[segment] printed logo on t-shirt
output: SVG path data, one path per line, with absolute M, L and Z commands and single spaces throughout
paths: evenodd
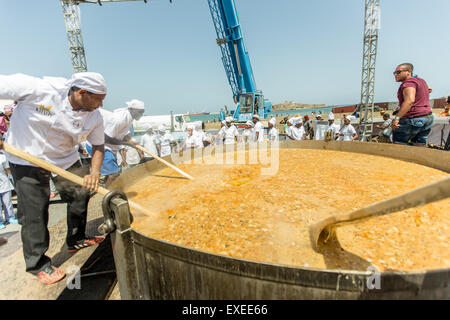
M 41 104 L 41 105 L 38 106 L 40 107 L 36 107 L 36 111 L 44 115 L 48 116 L 52 116 L 55 114 L 50 110 L 54 107 L 52 106 L 47 106 L 47 107 Z
M 80 128 L 82 124 L 80 120 L 75 120 L 72 122 L 73 128 L 78 129 Z

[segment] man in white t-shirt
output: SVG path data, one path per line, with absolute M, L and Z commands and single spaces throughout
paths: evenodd
M 74 74 L 70 80 L 51 77 L 37 78 L 21 74 L 6 76 L 0 75 L 0 99 L 9 99 L 19 101 L 12 116 L 6 140 L 8 144 L 68 171 L 83 177 L 83 188 L 59 176 L 52 177 L 63 201 L 67 203 L 67 223 L 68 227 L 66 241 L 69 252 L 75 252 L 82 248 L 100 243 L 105 237 L 89 237 L 85 235 L 87 212 L 90 191 L 97 191 L 104 152 L 104 128 L 101 114 L 97 109 L 101 106 L 106 94 L 106 83 L 99 73 L 83 72 Z M 34 275 L 44 284 L 50 284 L 61 280 L 66 275 L 63 271 L 52 266 L 51 259 L 45 255 L 49 245 L 49 232 L 47 228 L 50 187 L 49 186 L 50 173 L 20 158 L 7 154 L 17 193 L 18 209 L 17 213 L 19 222 L 22 226 L 21 231 L 26 271 Z M 88 140 L 93 146 L 91 168 L 82 166 L 78 151 L 78 143 Z
M 303 125 L 302 117 L 295 117 L 297 118 L 292 118 L 288 120 L 292 125 L 288 127 L 287 132 L 287 136 L 292 140 L 301 140 L 305 139 L 306 132 L 305 131 Z
M 331 140 L 333 141 L 337 139 L 337 135 L 339 131 L 339 127 L 338 125 L 334 123 L 334 115 L 331 111 L 328 117 L 328 125 L 325 129 L 325 134 L 324 139 L 327 140 Z
M 145 112 L 145 106 L 144 102 L 134 99 L 126 103 L 128 107 L 116 109 L 112 112 L 104 109 L 100 109 L 103 118 L 105 139 L 105 154 L 101 170 L 101 175 L 106 177 L 105 184 L 107 188 L 120 173 L 120 169 L 118 163 L 118 153 L 122 146 L 134 146 L 137 144 L 131 137 L 130 127 L 132 126 L 133 120 L 139 120 Z M 87 145 L 88 152 L 91 152 L 90 145 Z M 126 158 L 124 164 L 126 166 Z
M 276 118 L 273 117 L 268 123 L 269 131 L 268 133 L 269 141 L 277 141 L 279 140 L 279 136 L 277 128 L 275 127 L 276 123 Z
M 198 141 L 195 143 L 201 148 L 206 147 L 212 143 L 212 140 L 210 135 L 204 131 L 205 127 L 205 126 L 204 122 L 198 122 L 195 126 L 195 128 L 193 134 L 196 138 Z
M 186 150 L 199 148 L 203 148 L 203 140 L 198 138 L 200 137 L 194 133 L 195 130 L 194 125 L 189 125 L 187 128 L 187 133 L 188 135 L 184 142 L 181 145 L 180 150 Z
M 224 144 L 233 144 L 239 141 L 239 133 L 235 125 L 233 123 L 232 125 L 233 118 L 228 116 L 225 120 L 225 124 L 221 129 L 218 134 L 219 139 L 223 139 L 224 140 Z
M 254 114 L 252 120 L 254 124 L 253 130 L 254 132 L 254 137 L 253 141 L 257 142 L 261 142 L 264 141 L 264 127 L 260 120 L 259 116 L 256 114 Z
M 253 127 L 254 123 L 252 121 L 248 120 L 245 125 L 245 127 L 242 134 L 242 142 L 247 143 L 247 142 L 251 142 L 253 140 L 254 132 Z
M 358 134 L 354 128 L 350 123 L 350 119 L 346 116 L 345 118 L 344 116 L 344 125 L 339 131 L 337 135 L 338 137 L 337 141 L 353 141 L 358 138 Z
M 158 150 L 155 142 L 156 134 L 152 128 L 149 128 L 143 136 L 141 140 L 141 143 L 142 147 L 150 152 L 154 155 L 158 156 Z M 146 153 L 144 153 L 144 157 L 143 162 L 149 161 L 154 159 L 155 158 L 151 155 Z
M 176 144 L 175 140 L 168 130 L 163 126 L 165 125 L 160 125 L 158 128 L 159 133 L 155 139 L 155 142 L 159 151 L 159 155 L 160 157 L 164 157 L 172 154 L 172 144 Z

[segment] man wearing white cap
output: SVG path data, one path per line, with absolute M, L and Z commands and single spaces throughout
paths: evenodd
M 193 125 L 189 125 L 187 128 L 188 137 L 185 140 L 182 144 L 180 148 L 181 150 L 198 148 L 202 148 L 203 146 L 203 141 L 198 139 L 198 137 L 194 134 L 195 126 Z
M 237 140 L 238 142 L 239 133 L 235 125 L 232 124 L 233 118 L 228 116 L 225 120 L 225 124 L 221 129 L 218 134 L 218 139 L 224 141 L 224 144 L 234 144 Z
M 337 140 L 340 141 L 353 141 L 358 138 L 358 135 L 356 131 L 350 122 L 351 122 L 348 116 L 344 117 L 344 125 L 339 131 L 337 135 Z
M 108 186 L 112 183 L 113 179 L 119 175 L 120 171 L 118 163 L 118 152 L 123 146 L 127 145 L 132 147 L 136 145 L 135 141 L 131 139 L 130 127 L 132 126 L 133 120 L 139 120 L 143 115 L 145 108 L 144 102 L 134 99 L 126 103 L 128 107 L 116 109 L 112 112 L 104 109 L 100 109 L 103 118 L 105 139 L 105 154 L 101 169 L 101 175 L 106 176 L 105 185 Z M 90 154 L 92 149 L 90 145 L 86 145 L 88 151 Z M 122 156 L 123 165 L 126 166 L 126 160 L 124 160 L 124 153 Z
M 253 127 L 254 133 L 254 141 L 256 142 L 260 142 L 264 141 L 264 127 L 260 120 L 259 116 L 256 114 L 254 114 L 252 120 L 254 124 L 254 129 Z
M 172 152 L 172 144 L 176 144 L 175 140 L 168 130 L 163 126 L 165 125 L 160 125 L 158 128 L 159 133 L 156 138 L 155 141 L 156 144 L 160 154 L 159 157 L 164 157 L 170 155 Z
M 52 177 L 64 203 L 67 202 L 67 224 L 68 228 L 66 241 L 69 252 L 75 252 L 80 249 L 100 243 L 105 238 L 101 237 L 88 238 L 85 234 L 87 211 L 90 191 L 95 191 L 98 187 L 101 165 L 104 153 L 104 134 L 102 117 L 98 110 L 106 95 L 106 83 L 99 73 L 81 72 L 73 75 L 70 80 L 60 78 L 46 77 L 42 79 L 20 74 L 6 76 L 0 75 L 0 99 L 10 99 L 18 102 L 11 119 L 6 139 L 7 143 L 43 160 L 83 177 L 84 189 L 58 176 Z M 34 275 L 44 284 L 55 283 L 66 276 L 63 271 L 52 266 L 51 259 L 45 255 L 49 245 L 49 232 L 47 228 L 50 189 L 49 184 L 51 173 L 17 157 L 7 154 L 17 193 L 18 205 L 18 221 L 22 225 L 21 232 L 26 271 Z M 78 151 L 78 143 L 88 140 L 93 146 L 92 168 L 82 166 Z
M 279 139 L 279 136 L 277 128 L 275 127 L 276 123 L 276 118 L 273 117 L 268 123 L 269 129 L 268 135 L 269 139 L 269 141 L 274 141 Z
M 159 154 L 155 142 L 156 133 L 154 131 L 152 127 L 149 127 L 146 132 L 143 136 L 140 143 L 145 149 L 150 151 L 152 154 L 157 155 Z M 150 154 L 144 153 L 144 159 L 141 160 L 145 162 L 155 159 Z
M 245 129 L 243 131 L 242 135 L 243 141 L 244 143 L 252 141 L 254 133 L 253 126 L 254 125 L 252 121 L 248 120 L 245 125 Z
M 336 140 L 338 132 L 339 132 L 339 126 L 336 124 L 334 124 L 334 115 L 331 111 L 328 117 L 328 125 L 325 129 L 325 140 Z
M 288 128 L 287 132 L 287 136 L 292 140 L 301 140 L 305 139 L 305 135 L 306 133 L 304 129 L 303 124 L 302 117 L 295 117 L 297 118 L 292 118 L 287 121 L 291 124 L 293 124 Z
M 204 131 L 205 126 L 203 122 L 200 121 L 195 124 L 195 126 L 193 134 L 195 138 L 197 141 L 196 143 L 198 147 L 202 148 L 211 144 L 212 143 L 211 136 Z

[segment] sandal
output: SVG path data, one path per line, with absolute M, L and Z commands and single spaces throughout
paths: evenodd
M 61 270 L 52 266 L 48 266 L 50 267 L 47 267 L 42 271 L 35 275 L 39 281 L 44 284 L 51 284 L 55 283 L 59 281 L 65 277 L 65 273 Z
M 89 238 L 78 241 L 74 245 L 68 246 L 68 252 L 70 253 L 74 253 L 81 249 L 95 245 L 102 243 L 105 239 L 105 237 L 103 236 L 98 236 L 90 238 Z

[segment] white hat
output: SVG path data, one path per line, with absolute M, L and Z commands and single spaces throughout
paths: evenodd
M 222 120 L 221 122 L 224 126 L 226 124 L 226 120 Z
M 246 123 L 246 125 L 252 126 L 252 128 L 254 124 L 253 123 L 251 120 L 248 120 Z
M 301 119 L 297 119 L 294 124 L 295 125 L 303 123 L 303 120 L 300 118 Z
M 269 123 L 273 125 L 274 127 L 276 123 L 276 117 L 275 119 L 274 117 L 270 119 Z
M 92 72 L 80 72 L 72 75 L 71 79 L 66 82 L 66 84 L 69 88 L 74 87 L 80 88 L 92 93 L 97 94 L 106 94 L 107 90 L 105 81 L 102 75 L 98 73 Z
M 289 123 L 293 125 L 294 123 L 294 118 L 292 118 L 288 120 Z
M 233 121 L 233 117 L 229 116 L 230 117 L 226 117 L 225 120 L 227 122 L 232 122 Z
M 328 120 L 334 120 L 334 114 L 331 112 L 330 111 L 328 118 Z
M 164 132 L 166 128 L 165 127 L 164 125 L 159 125 L 158 130 L 159 131 Z
M 142 101 L 135 99 L 125 103 L 127 104 L 129 109 L 145 110 L 145 105 Z
M 192 125 L 188 125 L 187 128 L 188 129 L 189 129 L 193 131 L 194 129 L 194 125 L 190 124 Z
M 259 120 L 260 119 L 259 115 L 255 114 L 254 114 L 252 118 L 255 118 Z

